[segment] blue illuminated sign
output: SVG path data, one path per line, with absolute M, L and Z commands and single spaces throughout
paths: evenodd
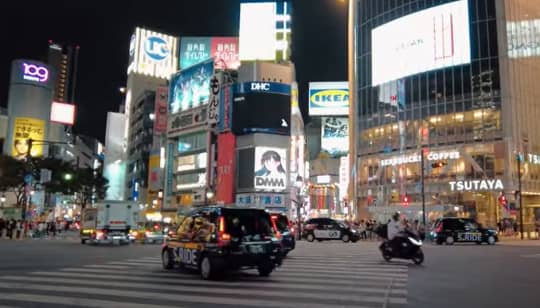
M 151 36 L 146 39 L 145 44 L 145 52 L 148 56 L 150 58 L 156 61 L 160 61 L 165 59 L 170 55 L 170 50 L 167 42 L 163 38 L 155 36 Z

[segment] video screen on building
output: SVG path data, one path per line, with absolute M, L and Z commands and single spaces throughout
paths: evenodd
M 406 76 L 437 69 L 470 63 L 471 55 L 468 0 L 460 0 L 414 13 L 382 25 L 372 30 L 372 85 L 375 86 L 390 81 L 399 79 Z
M 235 93 L 233 101 L 233 106 L 232 129 L 234 134 L 241 135 L 251 133 L 268 133 L 290 135 L 291 100 L 290 95 L 277 94 L 273 93 L 255 92 L 249 92 L 247 93 Z
M 214 72 L 214 62 L 210 60 L 190 67 L 174 75 L 171 79 L 169 98 L 169 114 L 173 114 L 203 105 L 208 103 L 210 92 L 210 80 Z
M 322 117 L 321 134 L 321 150 L 327 153 L 332 156 L 337 156 L 345 154 L 349 151 L 349 127 L 348 118 L 340 117 Z

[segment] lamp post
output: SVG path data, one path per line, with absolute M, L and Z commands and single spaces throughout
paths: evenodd
M 302 230 L 301 221 L 301 207 L 303 204 L 302 196 L 301 194 L 301 190 L 303 185 L 303 181 L 302 176 L 298 175 L 295 182 L 296 193 L 296 197 L 294 202 L 296 205 L 297 215 L 297 231 L 298 235 L 297 236 L 298 240 L 301 240 L 301 234 Z
M 3 209 L 4 206 L 4 202 L 5 204 L 6 198 L 4 194 L 0 197 L 0 204 Z

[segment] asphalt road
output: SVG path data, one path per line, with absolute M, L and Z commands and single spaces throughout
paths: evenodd
M 161 268 L 159 257 L 160 245 L 96 246 L 81 245 L 77 240 L 36 240 L 14 241 L 0 240 L 0 307 L 216 307 L 282 307 L 301 308 L 374 307 L 385 308 L 418 307 L 422 308 L 467 307 L 513 308 L 538 307 L 540 294 L 537 290 L 540 280 L 540 247 L 489 246 L 485 245 L 425 246 L 426 263 L 421 267 L 406 261 L 383 262 L 379 254 L 376 243 L 300 242 L 281 267 L 268 278 L 258 277 L 255 270 L 234 274 L 221 281 L 203 281 L 196 273 L 177 270 L 167 272 Z

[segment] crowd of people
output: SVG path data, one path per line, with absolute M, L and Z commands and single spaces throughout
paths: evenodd
M 378 239 L 378 236 L 376 230 L 381 226 L 390 222 L 390 220 L 386 222 L 380 222 L 373 219 L 371 220 L 362 220 L 354 222 L 350 222 L 346 221 L 344 222 L 350 227 L 356 229 L 360 234 L 360 238 L 363 240 L 374 240 Z M 406 229 L 418 235 L 424 235 L 424 229 L 421 223 L 417 220 L 412 221 L 407 219 L 401 219 L 400 223 L 403 229 Z

